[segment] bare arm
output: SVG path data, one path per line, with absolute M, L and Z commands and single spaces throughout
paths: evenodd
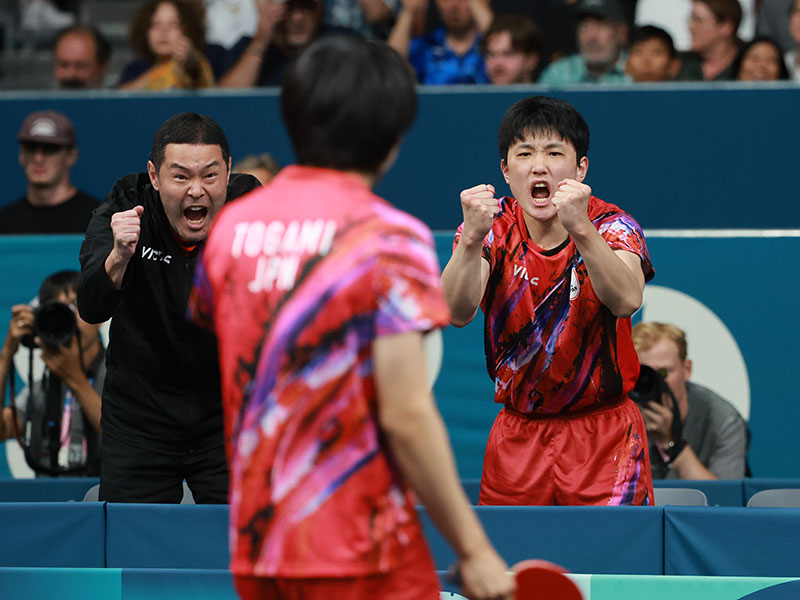
M 358 0 L 358 3 L 367 22 L 373 24 L 388 20 L 392 17 L 392 11 L 383 0 Z
M 490 271 L 489 264 L 482 256 L 482 240 L 476 244 L 468 242 L 462 236 L 451 258 L 446 265 L 441 278 L 445 299 L 451 312 L 451 324 L 457 327 L 462 327 L 471 322 L 477 313 L 486 288 Z
M 460 192 L 460 196 L 464 218 L 464 225 L 459 242 L 442 274 L 442 283 L 445 297 L 451 312 L 451 323 L 460 328 L 469 323 L 476 315 L 485 291 L 490 271 L 489 264 L 482 256 L 482 248 L 483 240 L 491 228 L 495 216 L 499 211 L 498 201 L 494 198 L 495 188 L 488 184 L 481 184 Z
M 491 8 L 488 0 L 469 0 L 470 8 L 473 18 L 479 31 L 483 33 L 487 31 L 494 18 L 494 14 Z
M 403 476 L 428 510 L 435 524 L 457 555 L 465 593 L 472 598 L 492 598 L 511 597 L 514 585 L 512 577 L 506 573 L 506 565 L 491 546 L 480 523 L 471 508 L 459 481 L 444 425 L 427 387 L 422 336 L 419 332 L 379 337 L 372 345 L 379 410 L 379 422 Z
M 12 412 L 10 407 L 5 407 L 5 391 L 9 376 L 14 377 L 13 358 L 18 349 L 23 336 L 31 333 L 34 316 L 29 306 L 22 304 L 12 306 L 10 320 L 6 337 L 0 352 L 0 406 L 2 410 L 0 417 L 0 441 L 10 438 L 14 435 Z
M 670 463 L 670 467 L 674 470 L 680 479 L 713 480 L 719 479 L 702 464 L 690 446 L 687 444 L 677 457 Z
M 413 36 L 414 14 L 405 4 L 400 12 L 393 28 L 387 40 L 388 45 L 404 57 L 408 58 L 410 43 Z
M 219 87 L 238 88 L 254 87 L 257 83 L 264 55 L 272 40 L 275 27 L 284 16 L 286 7 L 285 3 L 266 0 L 258 3 L 259 13 L 259 19 L 257 29 L 251 42 L 234 65 L 219 81 Z
M 641 267 L 641 259 L 635 254 L 625 251 L 613 251 L 588 218 L 588 203 L 592 192 L 589 186 L 572 179 L 559 182 L 559 188 L 552 200 L 557 209 L 560 221 L 572 238 L 584 261 L 593 287 L 599 299 L 615 316 L 623 318 L 631 315 L 641 306 L 644 284 L 644 274 Z

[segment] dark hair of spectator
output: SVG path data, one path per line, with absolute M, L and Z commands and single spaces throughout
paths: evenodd
M 526 135 L 557 135 L 574 147 L 578 161 L 588 154 L 589 140 L 589 128 L 582 116 L 571 104 L 558 99 L 540 96 L 534 96 L 518 101 L 507 110 L 499 126 L 498 135 L 499 152 L 502 159 L 507 160 L 508 150 L 515 143 L 524 139 Z
M 732 65 L 732 70 L 736 79 L 739 79 L 742 63 L 750 50 L 756 45 L 760 43 L 766 43 L 773 47 L 776 53 L 779 69 L 777 80 L 787 80 L 791 78 L 785 61 L 783 56 L 783 52 L 781 48 L 775 40 L 767 36 L 758 36 L 753 39 L 742 46 Z
M 172 144 L 219 145 L 227 171 L 230 154 L 228 142 L 225 134 L 216 121 L 209 116 L 190 112 L 184 112 L 173 116 L 162 123 L 154 135 L 150 155 L 150 159 L 158 171 L 164 160 L 166 145 Z
M 542 38 L 540 30 L 535 21 L 529 17 L 523 15 L 503 14 L 494 19 L 480 42 L 481 53 L 485 54 L 487 50 L 487 41 L 492 35 L 506 31 L 509 33 L 513 50 L 526 54 L 542 53 Z
M 734 36 L 738 29 L 742 19 L 742 11 L 741 6 L 738 0 L 698 0 L 707 6 L 714 15 L 718 22 L 729 20 L 733 21 L 734 31 Z
M 63 38 L 69 34 L 86 34 L 94 40 L 96 57 L 98 65 L 103 66 L 109 62 L 112 50 L 109 42 L 99 29 L 91 25 L 73 25 L 61 29 L 57 34 L 53 46 L 54 50 Z
M 150 47 L 148 40 L 148 34 L 153 16 L 161 4 L 172 4 L 177 9 L 183 34 L 190 40 L 193 46 L 202 52 L 205 48 L 205 32 L 204 28 L 205 10 L 202 2 L 191 0 L 148 0 L 135 13 L 131 24 L 130 39 L 131 46 L 138 55 L 154 64 L 157 58 Z
M 635 44 L 653 40 L 657 40 L 663 43 L 668 50 L 671 58 L 676 58 L 677 54 L 672 37 L 663 29 L 659 27 L 651 25 L 646 25 L 635 28 L 631 33 L 628 47 L 632 48 Z
M 415 116 L 417 104 L 414 75 L 404 58 L 384 44 L 369 41 L 356 36 L 327 36 L 313 43 L 290 64 L 284 77 L 281 95 L 282 115 L 299 164 L 372 173 L 377 173 L 393 148 L 411 125 Z
M 77 291 L 80 273 L 74 270 L 64 270 L 52 274 L 45 278 L 42 283 L 39 290 L 38 297 L 40 305 L 55 299 L 62 293 L 67 294 Z

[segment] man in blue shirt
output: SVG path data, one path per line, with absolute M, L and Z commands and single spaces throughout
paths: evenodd
M 443 25 L 429 33 L 418 37 L 413 37 L 414 25 L 422 20 L 427 3 L 423 0 L 403 0 L 403 6 L 387 43 L 408 59 L 416 72 L 417 80 L 423 84 L 466 84 L 487 83 L 484 61 L 479 47 L 483 32 L 487 29 L 492 19 L 492 13 L 487 0 L 435 0 Z

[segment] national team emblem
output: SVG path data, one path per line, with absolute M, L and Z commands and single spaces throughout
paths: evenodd
M 577 273 L 573 266 L 571 273 L 570 288 L 570 301 L 574 300 L 579 295 L 580 291 L 580 285 Z

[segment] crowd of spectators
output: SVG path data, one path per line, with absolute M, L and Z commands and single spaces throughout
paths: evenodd
M 666 3 L 646 0 L 552 0 L 544 3 L 509 0 L 151 0 L 143 0 L 131 18 L 127 43 L 110 45 L 103 34 L 104 23 L 81 23 L 77 15 L 51 4 L 49 19 L 20 15 L 20 27 L 54 27 L 51 45 L 54 88 L 193 89 L 218 86 L 237 88 L 279 86 L 288 63 L 314 39 L 333 34 L 355 34 L 386 42 L 409 60 L 421 84 L 494 84 L 539 83 L 556 86 L 584 83 L 619 84 L 660 81 L 799 80 L 800 10 L 797 0 L 685 0 Z M 133 60 L 108 70 L 112 49 Z M 35 7 L 48 6 L 51 0 L 38 0 Z

